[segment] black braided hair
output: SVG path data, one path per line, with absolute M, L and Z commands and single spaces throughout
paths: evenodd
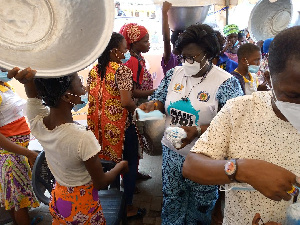
M 260 53 L 260 48 L 256 45 L 251 43 L 248 43 L 241 45 L 238 50 L 237 52 L 238 60 L 239 61 L 243 59 L 243 58 L 247 58 L 251 56 L 253 53 L 259 51 Z
M 34 81 L 37 91 L 39 97 L 43 100 L 45 105 L 51 107 L 57 107 L 59 102 L 61 98 L 67 90 L 71 90 L 72 88 L 71 84 L 73 80 L 76 73 L 74 73 L 69 75 L 61 77 L 55 78 L 35 78 Z
M 110 40 L 106 48 L 103 52 L 98 59 L 98 73 L 101 77 L 102 80 L 106 72 L 106 67 L 108 66 L 110 59 L 110 51 L 115 48 L 118 48 L 120 44 L 124 38 L 120 33 L 114 32 L 113 32 Z
M 269 55 L 268 60 L 270 73 L 272 77 L 272 78 L 276 79 L 277 74 L 282 72 L 286 69 L 286 65 L 289 60 L 293 58 L 295 59 L 299 59 L 300 61 L 300 26 L 295 26 L 284 30 L 277 35 L 276 35 L 274 39 L 271 43 L 269 49 Z
M 218 55 L 220 51 L 220 47 L 219 42 L 217 38 L 216 33 L 209 25 L 203 24 L 195 24 L 197 25 L 192 25 L 187 28 L 184 32 L 180 34 L 176 43 L 176 49 L 181 53 L 184 47 L 192 43 L 196 44 L 202 49 L 203 49 L 207 56 L 208 60 L 210 60 L 210 61 Z
M 175 46 L 176 42 L 177 41 L 180 34 L 183 33 L 183 30 L 174 30 L 173 32 L 172 30 L 171 39 L 170 40 L 173 45 Z

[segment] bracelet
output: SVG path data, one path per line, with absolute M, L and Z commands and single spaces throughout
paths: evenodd
M 200 126 L 196 126 L 196 128 L 198 133 L 198 137 L 200 137 L 202 133 L 202 131 Z

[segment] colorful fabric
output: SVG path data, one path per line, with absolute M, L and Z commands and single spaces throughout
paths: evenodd
M 231 25 L 227 25 L 223 28 L 223 32 L 225 36 L 227 36 L 231 34 L 237 34 L 239 33 L 239 29 L 237 25 L 233 24 L 229 24 Z
M 147 29 L 143 26 L 139 25 L 135 23 L 130 23 L 122 26 L 119 33 L 123 35 L 126 40 L 127 44 L 127 48 L 129 49 L 131 48 L 131 44 L 140 40 L 148 33 Z
M 219 59 L 216 65 L 217 66 L 226 71 L 229 73 L 230 73 L 236 69 L 238 65 L 238 63 L 228 58 L 229 57 L 225 54 L 223 54 L 219 56 Z
M 49 206 L 49 211 L 53 218 L 52 225 L 59 225 L 64 224 L 71 225 L 75 224 L 86 225 L 90 224 L 97 225 L 105 225 L 106 223 L 102 210 L 98 194 L 98 192 L 94 187 L 92 183 L 87 184 L 82 186 L 74 187 L 68 187 L 62 186 L 56 183 L 54 189 L 52 190 L 50 203 Z
M 126 109 L 122 107 L 120 92 L 115 81 L 115 73 L 121 65 L 114 62 L 110 62 L 106 69 L 106 73 L 102 81 L 96 65 L 90 72 L 89 77 L 89 106 L 87 120 L 88 125 L 95 135 L 101 146 L 101 150 L 99 156 L 100 158 L 116 162 L 120 162 L 122 158 L 124 140 L 125 126 L 127 119 L 128 113 Z
M 161 65 L 161 66 L 163 70 L 164 75 L 166 75 L 167 71 L 179 65 L 181 65 L 181 63 L 178 59 L 178 58 L 175 54 L 171 53 L 169 61 L 165 64 L 164 56 L 163 58 L 162 56 Z
M 18 210 L 22 208 L 38 207 L 39 203 L 33 192 L 31 180 L 31 170 L 27 158 L 21 155 L 18 155 L 7 151 L 0 147 L 0 205 L 6 209 L 4 210 L 9 210 L 13 209 Z M 30 137 L 29 135 L 22 135 L 18 136 L 8 137 L 9 140 L 23 147 L 27 147 L 29 143 Z
M 268 53 L 269 51 L 269 47 L 274 38 L 268 38 L 270 39 L 266 39 L 263 44 L 263 53 Z
M 8 124 L 1 127 L 0 128 L 0 133 L 7 137 L 18 135 L 26 135 L 30 134 L 30 130 L 25 118 L 26 117 L 21 117 L 21 118 Z
M 182 168 L 185 157 L 173 151 L 164 145 L 162 145 L 163 149 L 162 175 L 163 187 L 163 194 L 162 221 L 162 225 L 181 225 L 185 224 L 189 225 L 204 224 L 211 224 L 211 215 L 218 196 L 218 191 L 217 186 L 211 185 L 201 185 L 190 180 L 186 179 L 182 176 Z
M 237 63 L 238 63 L 238 57 L 236 53 L 226 52 L 223 53 L 230 59 Z
M 137 89 L 144 90 L 149 90 L 153 89 L 153 80 L 152 76 L 146 67 L 146 63 L 144 58 L 143 56 L 139 56 L 138 58 L 131 56 L 131 58 L 124 64 L 132 70 L 133 81 L 136 83 L 137 83 Z M 139 69 L 140 66 L 140 71 Z
M 0 84 L 0 127 L 4 126 L 17 120 L 23 117 L 24 117 L 24 115 L 23 108 L 24 108 L 26 104 L 26 100 L 23 99 L 19 97 L 7 83 L 3 83 L 5 84 Z M 16 135 L 20 135 L 18 134 L 13 134 Z

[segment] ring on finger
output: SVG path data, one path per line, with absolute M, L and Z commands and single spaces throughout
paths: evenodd
M 291 190 L 287 192 L 287 193 L 292 196 L 296 196 L 300 193 L 299 192 L 298 188 L 297 188 L 293 185 Z

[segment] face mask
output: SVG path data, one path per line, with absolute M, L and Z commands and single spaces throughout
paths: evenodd
M 88 102 L 88 94 L 86 93 L 87 94 L 83 95 L 80 96 L 81 100 L 82 103 L 77 104 L 73 106 L 72 110 L 76 112 L 85 107 Z M 79 95 L 75 95 L 73 94 L 71 95 L 77 96 Z
M 294 127 L 300 132 L 300 104 L 293 103 L 280 101 L 277 98 L 273 89 L 272 88 L 272 92 L 275 99 L 275 104 L 280 111 L 285 117 L 292 125 Z M 271 84 L 273 88 L 272 80 L 271 78 Z
M 194 61 L 194 62 L 195 63 L 191 64 L 187 62 L 182 63 L 183 68 L 186 76 L 191 76 L 195 75 L 206 66 L 207 63 L 208 65 L 208 61 L 206 61 L 206 62 L 201 68 L 201 64 L 198 62 Z M 201 60 L 201 62 L 202 62 L 206 55 L 205 54 Z
M 121 59 L 121 62 L 124 64 L 125 63 L 130 59 L 131 55 L 129 51 L 128 51 L 124 54 L 125 58 L 126 59 Z
M 260 66 L 253 65 L 249 65 L 248 67 L 248 71 L 251 73 L 257 73 L 259 70 Z
M 7 82 L 11 80 L 12 79 L 7 77 L 8 72 L 4 72 L 0 70 L 0 81 L 5 82 Z
M 239 43 L 238 39 L 233 46 L 234 47 L 236 47 Z

